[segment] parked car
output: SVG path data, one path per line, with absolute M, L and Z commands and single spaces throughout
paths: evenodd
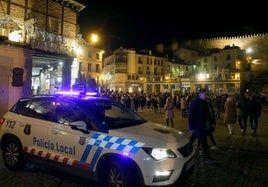
M 38 95 L 19 99 L 17 103 L 1 118 L 0 141 L 3 154 L 3 160 L 6 167 L 11 170 L 22 170 L 26 162 L 32 162 L 55 168 L 76 175 L 99 181 L 102 186 L 115 186 L 122 187 L 151 185 L 158 186 L 162 186 L 174 184 L 183 176 L 191 172 L 195 162 L 194 157 L 195 151 L 191 142 L 187 136 L 182 132 L 173 128 L 147 121 L 139 115 L 118 102 L 108 98 L 91 96 L 63 95 L 58 94 L 54 95 Z

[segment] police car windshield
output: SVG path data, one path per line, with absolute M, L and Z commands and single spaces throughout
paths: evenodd
M 142 124 L 146 122 L 143 118 L 136 113 L 126 107 L 118 102 L 111 100 L 96 100 L 96 101 L 88 103 L 88 108 L 91 112 L 92 113 L 92 117 L 96 119 L 97 120 L 99 124 L 104 125 L 109 129 L 114 129 L 127 127 Z

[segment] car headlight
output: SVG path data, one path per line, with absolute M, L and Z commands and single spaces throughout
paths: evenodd
M 149 155 L 156 160 L 160 160 L 166 158 L 175 158 L 176 156 L 174 152 L 170 149 L 162 148 L 155 148 L 143 147 L 142 149 Z

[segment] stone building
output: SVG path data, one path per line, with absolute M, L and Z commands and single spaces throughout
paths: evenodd
M 126 92 L 137 93 L 135 92 L 154 93 L 158 94 L 165 92 L 169 92 L 173 94 L 180 92 L 184 94 L 198 91 L 201 87 L 206 88 L 211 92 L 218 94 L 228 93 L 231 94 L 243 92 L 247 89 L 247 83 L 251 81 L 251 76 L 257 73 L 257 69 L 261 68 L 257 63 L 257 59 L 251 57 L 246 51 L 235 45 L 228 45 L 222 48 L 207 49 L 201 52 L 200 51 L 183 48 L 178 48 L 172 57 L 162 56 L 157 55 L 150 51 L 137 51 L 133 49 L 128 49 L 120 48 L 111 55 L 103 59 L 102 84 L 105 89 Z
M 58 89 L 70 89 L 72 78 L 72 64 L 77 61 L 76 49 L 80 46 L 86 45 L 78 31 L 77 18 L 78 13 L 86 7 L 83 4 L 75 0 L 2 0 L 0 3 L 0 115 L 7 111 L 16 101 L 20 97 L 28 96 L 39 93 L 46 94 L 54 93 Z

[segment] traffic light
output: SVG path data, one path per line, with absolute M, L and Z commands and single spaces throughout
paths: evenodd
M 17 68 L 13 68 L 12 84 L 12 86 L 14 86 L 18 87 L 23 86 L 23 76 L 24 70 L 21 68 L 15 67 Z

